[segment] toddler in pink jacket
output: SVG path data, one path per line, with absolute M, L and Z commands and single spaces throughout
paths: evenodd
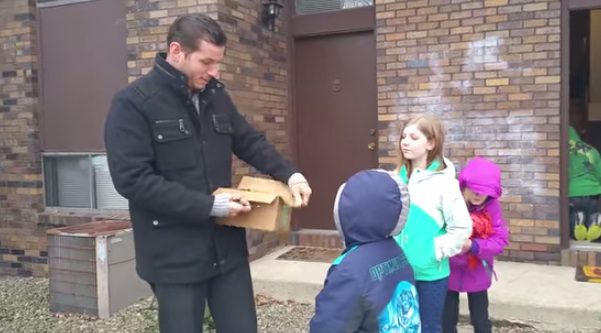
M 500 168 L 493 162 L 484 158 L 476 157 L 469 161 L 459 175 L 459 182 L 467 205 L 470 212 L 485 213 L 489 217 L 492 230 L 486 233 L 485 239 L 474 235 L 470 246 L 461 254 L 450 259 L 450 266 L 451 270 L 443 320 L 443 333 L 455 333 L 458 319 L 459 307 L 459 292 L 467 292 L 470 312 L 470 317 L 475 333 L 488 333 L 492 331 L 488 310 L 488 297 L 487 290 L 491 285 L 494 257 L 502 253 L 508 242 L 508 228 L 503 218 L 499 200 L 502 192 Z

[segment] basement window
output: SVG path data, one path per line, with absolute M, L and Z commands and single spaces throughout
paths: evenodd
M 108 164 L 105 155 L 87 154 L 59 154 L 55 155 L 45 155 L 43 159 L 45 200 L 47 207 L 82 208 L 111 210 L 128 209 L 128 201 L 116 192 L 108 168 Z
M 295 3 L 296 14 L 313 14 L 323 12 L 356 8 L 369 6 L 373 6 L 373 0 L 296 0 Z

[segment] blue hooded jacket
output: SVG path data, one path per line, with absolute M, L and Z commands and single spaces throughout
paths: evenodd
M 324 286 L 316 299 L 316 312 L 310 323 L 310 333 L 353 333 L 366 332 L 395 333 L 399 332 L 416 333 L 421 332 L 417 293 L 415 286 L 413 272 L 402 250 L 392 237 L 400 233 L 406 221 L 409 205 L 408 189 L 394 174 L 381 170 L 367 170 L 359 172 L 351 177 L 339 188 L 334 205 L 334 219 L 346 247 L 342 255 L 334 261 L 328 272 Z

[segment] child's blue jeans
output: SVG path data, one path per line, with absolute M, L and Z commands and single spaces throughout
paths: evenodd
M 444 309 L 448 286 L 448 278 L 432 281 L 415 281 L 419 299 L 419 305 L 422 328 L 422 333 L 440 333 L 442 330 L 442 322 Z

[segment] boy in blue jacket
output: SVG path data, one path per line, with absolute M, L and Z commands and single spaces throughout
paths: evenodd
M 392 333 L 420 333 L 421 329 L 416 289 L 412 270 L 402 250 L 392 237 L 400 233 L 405 223 L 409 208 L 409 200 L 407 188 L 395 175 L 382 170 L 368 170 L 359 172 L 351 177 L 339 188 L 334 205 L 334 220 L 346 247 L 341 256 L 335 260 L 328 272 L 324 287 L 316 299 L 316 312 L 310 323 L 310 333 L 350 333 L 369 332 Z

